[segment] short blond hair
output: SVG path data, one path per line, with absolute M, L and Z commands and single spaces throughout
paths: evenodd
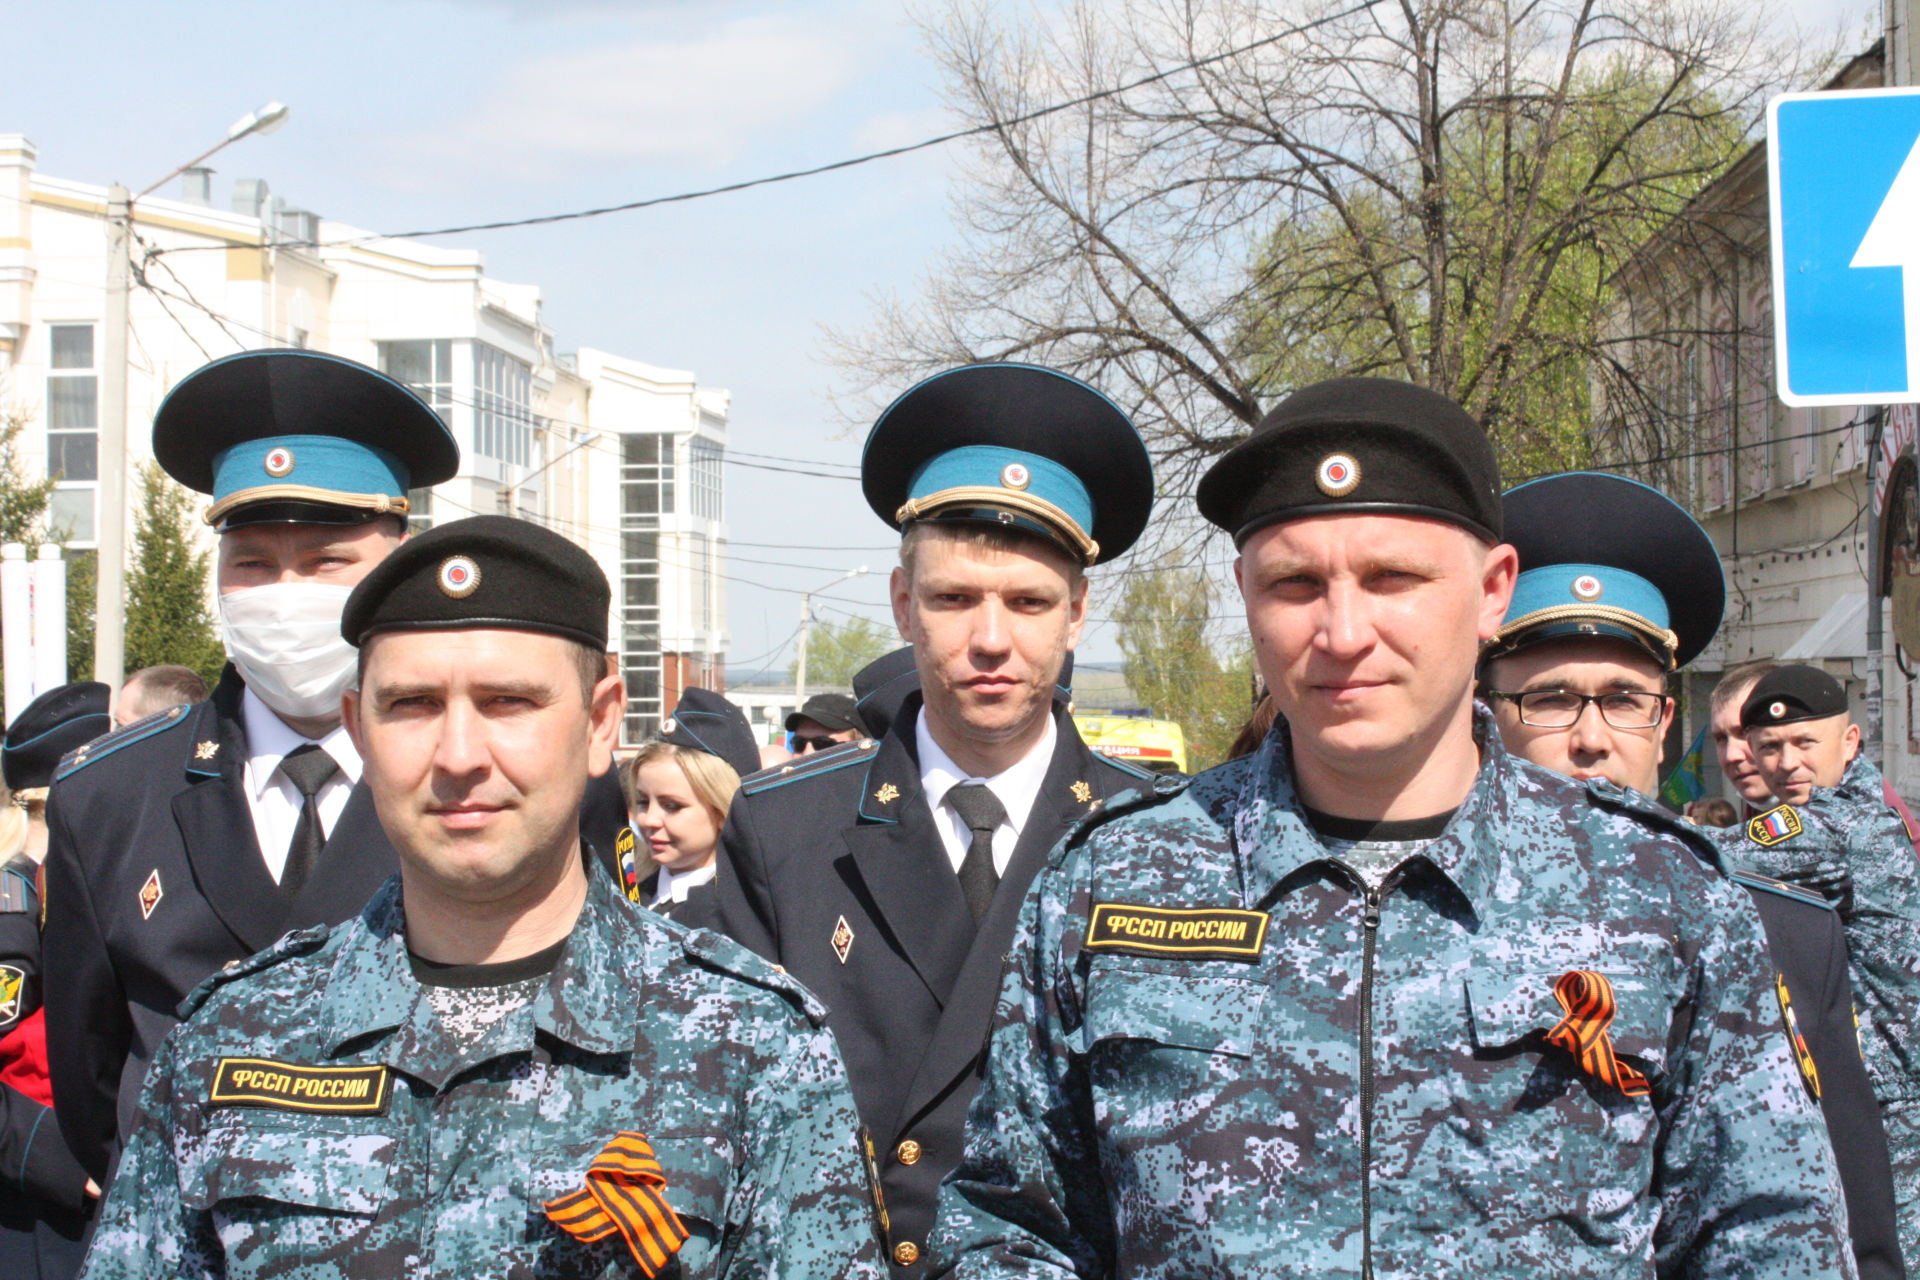
M 1780 667 L 1779 663 L 1771 659 L 1759 659 L 1746 662 L 1725 671 L 1709 696 L 1711 713 L 1717 715 L 1739 693 L 1743 697 L 1748 688 Z
M 740 777 L 730 765 L 712 753 L 660 740 L 644 743 L 623 768 L 622 778 L 629 808 L 638 789 L 639 770 L 645 765 L 662 761 L 670 761 L 679 765 L 696 798 L 709 812 L 716 826 L 724 826 L 731 805 L 740 785 Z

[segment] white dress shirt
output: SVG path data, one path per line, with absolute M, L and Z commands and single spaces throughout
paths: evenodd
M 1008 815 L 993 834 L 993 859 L 996 873 L 1004 874 L 1049 769 L 1058 731 L 1049 713 L 1043 737 L 1019 762 L 991 778 L 977 778 L 964 773 L 935 741 L 928 728 L 924 712 L 916 718 L 916 733 L 922 788 L 943 843 L 957 875 L 972 839 L 972 831 L 946 801 L 949 791 L 964 782 L 982 782 L 990 788 Z
M 340 767 L 316 795 L 324 831 L 331 835 L 362 772 L 362 762 L 344 726 L 339 726 L 319 740 L 308 739 L 289 726 L 248 688 L 241 699 L 241 716 L 248 752 L 244 774 L 246 796 L 264 863 L 277 884 L 282 876 L 288 851 L 304 802 L 299 791 L 279 767 L 284 757 L 305 743 L 316 742 Z
M 657 907 L 667 902 L 684 903 L 693 889 L 713 881 L 717 871 L 717 857 L 701 867 L 677 873 L 664 866 L 659 867 L 654 896 L 648 906 Z

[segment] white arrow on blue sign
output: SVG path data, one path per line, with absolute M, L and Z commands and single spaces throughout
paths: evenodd
M 1862 404 L 1920 401 L 1920 88 L 1785 94 L 1769 105 L 1769 156 L 1777 384 L 1779 397 L 1789 405 Z

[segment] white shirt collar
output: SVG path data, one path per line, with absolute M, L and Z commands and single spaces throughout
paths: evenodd
M 264 795 L 273 780 L 282 759 L 300 745 L 314 741 L 338 763 L 341 777 L 350 785 L 358 784 L 362 770 L 362 761 L 342 723 L 319 740 L 308 739 L 289 726 L 250 689 L 245 689 L 241 701 L 241 719 L 247 742 L 249 767 L 249 781 L 256 799 Z
M 676 873 L 663 865 L 659 869 L 653 904 L 669 901 L 682 904 L 687 901 L 691 890 L 714 880 L 717 872 L 717 857 L 698 868 Z
M 959 767 L 938 744 L 929 730 L 924 709 L 916 718 L 916 735 L 923 793 L 932 811 L 938 815 L 949 790 L 965 781 L 985 782 L 1007 812 L 1007 824 L 1017 838 L 1024 829 L 1052 761 L 1058 728 L 1049 709 L 1042 738 L 1017 762 L 999 774 L 985 778 L 972 777 Z

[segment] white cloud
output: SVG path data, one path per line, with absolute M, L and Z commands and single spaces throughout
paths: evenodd
M 467 151 L 482 150 L 493 167 L 509 156 L 527 157 L 534 169 L 551 168 L 541 160 L 589 158 L 622 161 L 646 160 L 721 165 L 733 159 L 758 132 L 792 126 L 845 87 L 854 68 L 854 51 L 843 35 L 782 17 L 752 17 L 735 20 L 707 33 L 622 43 L 540 56 L 513 69 L 489 92 L 486 104 L 463 120 L 449 122 L 436 132 L 443 146 L 451 133 Z

